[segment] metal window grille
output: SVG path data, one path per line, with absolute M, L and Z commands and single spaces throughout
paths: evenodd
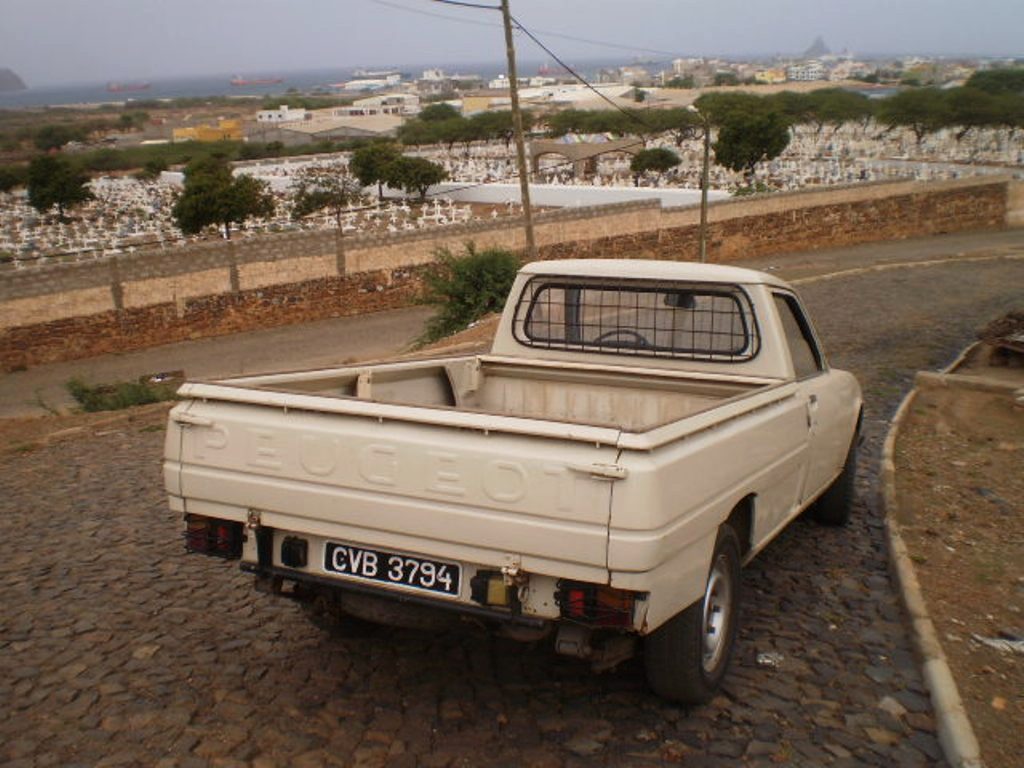
M 740 286 L 723 284 L 635 281 L 610 285 L 599 280 L 570 282 L 556 278 L 536 278 L 527 284 L 518 302 L 514 326 L 515 339 L 529 346 L 650 357 L 664 357 L 711 361 L 741 362 L 753 358 L 759 350 L 759 338 L 750 300 Z

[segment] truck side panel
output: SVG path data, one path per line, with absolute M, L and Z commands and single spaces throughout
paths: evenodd
M 708 562 L 718 527 L 741 499 L 754 494 L 756 511 L 751 545 L 770 535 L 799 508 L 807 463 L 808 429 L 805 407 L 796 397 L 787 397 L 771 405 L 647 453 L 624 451 L 619 463 L 630 471 L 628 477 L 614 486 L 608 560 L 614 586 L 652 591 L 647 620 L 652 629 L 703 595 Z

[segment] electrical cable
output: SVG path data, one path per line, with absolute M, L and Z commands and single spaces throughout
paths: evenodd
M 548 30 L 536 30 L 540 34 L 550 37 L 602 47 L 636 53 L 649 53 L 673 58 L 683 55 L 678 51 L 669 51 L 638 46 L 629 45 L 576 36 Z M 461 23 L 498 29 L 502 28 L 501 24 L 479 21 L 432 12 L 409 7 L 385 0 L 365 0 L 368 2 L 390 8 L 433 18 Z M 478 5 L 450 0 L 429 0 L 446 5 L 459 5 L 489 10 L 497 8 L 496 6 Z
M 501 10 L 501 6 L 488 5 L 466 2 L 462 0 L 431 0 L 432 2 L 436 2 L 447 5 L 467 7 L 476 9 L 495 10 Z
M 573 77 L 611 106 L 629 117 L 652 133 L 656 133 L 661 131 L 643 121 L 635 111 L 626 109 L 601 92 L 567 64 L 556 54 L 546 46 L 532 33 L 522 25 L 517 18 L 511 17 L 513 24 L 546 53 L 550 56 Z
M 477 26 L 492 28 L 501 28 L 502 25 L 468 19 L 412 8 L 394 3 L 387 0 L 365 0 L 368 2 L 393 9 L 428 17 L 441 19 L 449 21 Z

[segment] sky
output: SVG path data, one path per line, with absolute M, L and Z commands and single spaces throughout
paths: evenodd
M 500 14 L 495 10 L 460 7 L 431 0 L 0 0 L 0 67 L 10 67 L 32 86 L 229 73 L 253 76 L 308 69 L 472 63 L 501 61 L 505 57 Z M 910 54 L 1024 56 L 1024 0 L 612 0 L 510 0 L 513 15 L 559 56 L 570 61 L 647 57 L 777 54 L 800 54 L 819 34 L 833 51 L 847 50 L 856 55 Z M 549 57 L 519 34 L 516 55 L 524 61 L 544 61 Z M 552 33 L 613 44 L 619 48 L 554 37 Z M 493 6 L 498 0 L 468 0 Z

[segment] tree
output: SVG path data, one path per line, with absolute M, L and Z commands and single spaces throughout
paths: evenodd
M 326 209 L 334 216 L 337 227 L 341 230 L 341 218 L 345 208 L 362 197 L 362 189 L 358 183 L 349 176 L 346 169 L 340 163 L 326 166 L 308 166 L 298 173 L 293 188 L 293 218 L 301 218 L 320 210 Z
M 465 142 L 467 147 L 475 140 L 480 138 L 475 125 L 465 118 L 460 116 L 455 118 L 425 124 L 432 128 L 435 141 L 446 144 L 449 154 L 456 142 Z
M 504 110 L 500 111 L 487 111 L 474 115 L 468 119 L 473 126 L 473 133 L 481 140 L 503 140 L 507 149 L 515 135 L 513 117 L 511 111 Z M 534 125 L 533 115 L 524 109 L 521 113 L 522 124 L 524 132 L 530 131 Z
M 8 192 L 27 183 L 27 167 L 20 165 L 7 165 L 5 166 L 0 166 L 0 192 Z
M 779 112 L 769 101 L 763 97 L 743 92 L 713 92 L 704 94 L 697 98 L 694 103 L 694 107 L 709 121 L 714 125 L 723 125 L 734 117 L 741 119 L 756 114 L 768 112 Z
M 644 115 L 644 121 L 655 133 L 670 133 L 677 147 L 681 147 L 684 141 L 700 138 L 703 134 L 702 121 L 700 115 L 691 109 L 681 108 L 671 108 L 673 109 L 652 110 Z
M 57 206 L 58 218 L 62 222 L 66 220 L 66 211 L 95 197 L 88 186 L 89 178 L 85 172 L 77 168 L 66 157 L 45 155 L 34 158 L 28 167 L 27 186 L 29 204 L 42 214 Z
M 353 154 L 349 166 L 355 176 L 364 187 L 378 184 L 378 198 L 383 201 L 383 185 L 387 179 L 388 167 L 401 156 L 398 146 L 390 142 L 378 142 L 359 148 Z
M 118 121 L 118 127 L 125 130 L 134 130 L 141 129 L 149 119 L 148 113 L 142 111 L 138 112 L 124 112 L 120 114 Z
M 994 95 L 1007 94 L 1024 95 L 1024 67 L 992 69 L 975 72 L 965 83 L 965 87 L 981 90 Z
M 810 94 L 800 93 L 789 91 L 783 91 L 767 97 L 771 107 L 785 117 L 791 126 L 802 123 L 815 122 L 819 133 L 823 126 L 823 121 L 819 119 L 814 108 Z
M 425 199 L 428 188 L 445 180 L 448 176 L 447 172 L 439 165 L 424 158 L 402 156 L 388 165 L 385 181 L 390 187 L 402 189 L 408 193 L 417 192 L 421 201 Z
M 230 217 L 224 220 L 225 233 L 230 237 L 230 223 L 242 223 L 249 218 L 257 218 L 268 219 L 274 215 L 276 208 L 276 202 L 268 183 L 247 174 L 243 174 L 235 178 L 229 191 Z
M 639 179 L 643 173 L 651 171 L 658 173 L 662 173 L 678 165 L 681 161 L 680 157 L 674 152 L 666 148 L 658 147 L 639 151 L 631 160 L 630 167 L 634 177 L 634 185 L 639 187 Z
M 569 109 L 554 114 L 547 117 L 548 134 L 554 138 L 569 133 L 611 133 L 621 136 L 636 132 L 638 125 L 643 125 L 649 113 L 613 110 L 575 110 Z
M 819 133 L 823 125 L 828 124 L 836 128 L 846 123 L 864 122 L 874 115 L 872 101 L 862 94 L 843 89 L 833 88 L 817 89 L 808 95 L 809 107 L 808 116 L 817 124 Z
M 922 142 L 925 135 L 950 125 L 950 117 L 947 99 L 941 90 L 934 88 L 921 88 L 910 90 L 903 90 L 883 100 L 878 107 L 878 118 L 890 128 L 899 127 L 909 128 L 915 135 L 918 145 Z
M 154 181 L 158 179 L 163 172 L 167 170 L 168 164 L 163 158 L 157 157 L 153 157 L 146 161 L 142 169 L 135 173 L 135 179 L 142 181 Z
M 664 88 L 681 89 L 693 89 L 695 86 L 695 81 L 693 75 L 689 74 L 684 76 L 675 76 L 664 83 Z
M 444 122 L 426 122 L 416 119 L 407 121 L 398 128 L 397 136 L 403 145 L 410 146 L 418 146 L 439 143 L 442 131 L 440 129 Z
M 744 173 L 752 184 L 756 166 L 759 162 L 772 159 L 780 155 L 788 145 L 790 138 L 787 122 L 783 116 L 776 112 L 758 112 L 751 114 L 734 113 L 721 125 L 714 147 L 716 162 L 731 170 Z
M 83 141 L 87 136 L 87 131 L 80 127 L 58 124 L 51 124 L 40 127 L 33 136 L 33 142 L 38 150 L 47 151 L 59 149 L 71 141 Z
M 425 122 L 434 122 L 448 120 L 461 117 L 461 113 L 453 106 L 444 102 L 432 104 L 422 109 L 418 116 L 419 120 Z
M 268 218 L 274 214 L 275 202 L 267 183 L 248 175 L 234 177 L 230 166 L 223 157 L 207 157 L 193 162 L 186 169 L 183 190 L 174 205 L 172 214 L 179 228 L 187 234 L 194 234 L 211 225 L 222 225 L 226 239 L 230 239 L 232 224 L 241 224 L 251 217 Z
M 952 89 L 946 92 L 946 98 L 949 121 L 949 125 L 958 127 L 956 135 L 957 142 L 961 140 L 973 129 L 989 127 L 999 124 L 999 108 L 1000 98 L 986 91 L 974 88 L 963 87 Z
M 1024 127 L 1024 95 L 1005 93 L 996 96 L 995 113 L 995 124 L 1007 127 L 1012 138 L 1015 131 Z

